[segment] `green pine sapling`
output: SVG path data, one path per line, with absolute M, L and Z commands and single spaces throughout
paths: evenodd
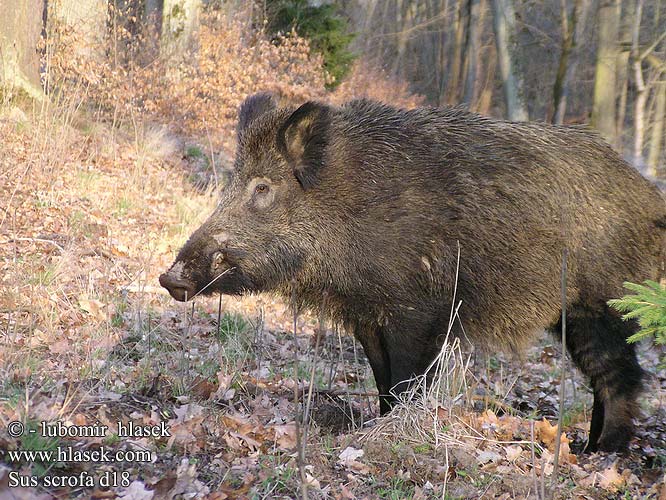
M 640 329 L 635 333 L 626 340 L 633 343 L 652 336 L 657 345 L 666 345 L 666 286 L 654 281 L 646 280 L 643 285 L 629 282 L 624 282 L 624 287 L 634 293 L 618 299 L 614 299 L 607 301 L 610 306 L 623 314 L 622 319 L 627 320 L 636 320 Z M 666 365 L 666 356 L 661 362 Z

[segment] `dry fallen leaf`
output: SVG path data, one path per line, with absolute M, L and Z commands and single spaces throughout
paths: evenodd
M 477 462 L 480 464 L 485 464 L 491 462 L 495 463 L 502 459 L 499 453 L 492 451 L 481 451 L 477 457 Z
M 208 379 L 200 376 L 197 376 L 193 381 L 190 389 L 192 393 L 202 400 L 206 400 L 213 397 L 212 396 L 218 389 L 218 385 L 212 382 Z
M 605 490 L 614 492 L 624 487 L 640 483 L 638 479 L 632 472 L 630 468 L 618 473 L 618 463 L 617 461 L 602 471 L 594 471 L 588 476 L 581 479 L 580 484 L 590 487 L 599 487 Z
M 545 418 L 541 421 L 535 423 L 535 429 L 537 438 L 547 447 L 549 451 L 554 452 L 555 450 L 555 443 L 557 435 L 557 425 L 552 425 Z M 570 452 L 570 440 L 563 431 L 560 437 L 559 459 L 562 463 L 577 464 L 577 457 Z
M 306 472 L 306 479 L 305 481 L 308 487 L 313 488 L 318 490 L 321 489 L 321 485 L 318 479 L 314 478 L 311 474 Z
M 510 462 L 513 462 L 517 460 L 521 455 L 523 450 L 522 450 L 521 446 L 517 445 L 509 445 L 504 448 L 507 458 Z
M 124 490 L 119 494 L 118 498 L 124 500 L 153 500 L 154 492 L 146 489 L 145 484 L 141 481 L 135 480 Z
M 361 474 L 368 474 L 370 471 L 370 467 L 356 460 L 364 455 L 364 451 L 350 446 L 346 448 L 341 452 L 339 456 L 338 463 L 345 467 Z
M 210 399 L 217 400 L 222 400 L 226 401 L 231 399 L 227 393 L 229 392 L 231 386 L 233 378 L 233 375 L 227 375 L 222 370 L 217 373 L 218 384 L 215 393 L 210 396 Z M 231 396 L 233 397 L 233 393 Z
M 168 493 L 168 498 L 200 498 L 206 495 L 210 492 L 209 488 L 197 479 L 196 464 L 191 464 L 187 458 L 183 458 L 178 467 L 176 473 L 177 478 L 176 482 Z
M 275 438 L 279 448 L 286 451 L 290 450 L 296 447 L 296 427 L 294 422 L 289 424 L 281 425 L 277 425 L 273 427 L 275 431 Z
M 105 310 L 105 304 L 98 300 L 89 298 L 87 295 L 80 295 L 78 299 L 78 304 L 81 309 L 89 314 L 98 321 L 105 321 L 107 317 Z
M 551 425 L 545 417 L 543 420 L 535 423 L 534 428 L 535 428 L 536 436 L 543 444 L 547 446 L 550 451 L 553 451 L 555 446 L 555 440 L 557 432 L 557 425 Z
M 361 449 L 357 449 L 353 447 L 349 446 L 342 451 L 339 456 L 338 463 L 342 464 L 343 466 L 347 466 L 351 462 L 364 455 L 364 451 Z

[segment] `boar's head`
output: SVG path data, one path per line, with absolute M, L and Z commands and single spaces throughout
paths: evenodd
M 297 273 L 317 237 L 310 199 L 323 165 L 332 109 L 311 101 L 294 110 L 278 108 L 271 94 L 261 93 L 247 98 L 240 108 L 238 128 L 238 150 L 232 177 L 222 194 L 219 204 L 211 216 L 192 235 L 180 251 L 172 267 L 158 279 L 176 300 L 185 301 L 199 294 L 239 294 L 277 289 Z

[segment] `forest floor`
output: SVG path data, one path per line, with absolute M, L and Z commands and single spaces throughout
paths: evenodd
M 304 314 L 295 321 L 287 306 L 269 296 L 200 299 L 192 304 L 175 303 L 159 286 L 157 276 L 169 267 L 180 245 L 216 204 L 215 178 L 222 183 L 224 169 L 209 160 L 206 147 L 177 138 L 162 128 L 137 125 L 124 132 L 101 124 L 80 126 L 72 116 L 29 118 L 16 108 L 7 108 L 0 117 L 0 347 L 0 499 L 97 498 L 149 499 L 194 498 L 220 499 L 243 498 L 499 498 L 639 498 L 666 499 L 666 369 L 657 365 L 665 350 L 641 345 L 641 362 L 652 373 L 640 402 L 643 414 L 629 453 L 582 455 L 592 400 L 582 378 L 569 367 L 559 466 L 554 480 L 553 461 L 560 375 L 560 351 L 545 334 L 520 360 L 451 348 L 436 389 L 398 406 L 391 414 L 379 418 L 373 377 L 359 345 L 351 337 Z M 305 425 L 295 425 L 296 410 L 309 416 Z M 73 432 L 97 431 L 94 436 L 68 436 Z

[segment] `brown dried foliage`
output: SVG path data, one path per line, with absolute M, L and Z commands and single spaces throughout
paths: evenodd
M 132 25 L 116 21 L 102 44 L 107 50 L 99 50 L 99 40 L 86 40 L 65 23 L 52 16 L 47 48 L 49 76 L 52 86 L 65 92 L 85 90 L 89 102 L 114 122 L 124 120 L 166 122 L 175 131 L 191 137 L 210 139 L 214 145 L 232 152 L 235 147 L 234 129 L 239 105 L 246 96 L 260 90 L 272 91 L 285 102 L 297 104 L 309 99 L 328 100 L 338 105 L 354 97 L 367 97 L 409 108 L 422 104 L 423 97 L 410 94 L 407 83 L 389 79 L 382 71 L 371 68 L 363 61 L 357 62 L 349 78 L 332 93 L 327 92 L 325 86 L 332 79 L 324 70 L 322 56 L 311 51 L 309 42 L 294 32 L 271 39 L 262 29 L 249 26 L 240 14 L 232 18 L 217 10 L 207 10 L 202 16 L 197 43 L 198 49 L 177 65 L 170 64 L 160 57 L 156 34 L 148 28 L 135 29 L 136 20 L 129 16 Z M 127 20 L 129 15 L 111 11 L 110 16 Z
M 424 105 L 425 100 L 424 96 L 412 93 L 409 88 L 408 82 L 390 76 L 384 70 L 374 67 L 366 60 L 359 59 L 354 64 L 348 78 L 339 85 L 330 97 L 330 101 L 334 104 L 340 104 L 354 98 L 367 98 L 388 103 L 398 107 L 409 109 Z
M 284 99 L 295 102 L 325 97 L 325 84 L 331 79 L 324 71 L 322 57 L 311 52 L 308 41 L 294 32 L 271 40 L 264 32 L 248 28 L 240 19 L 230 19 L 218 11 L 208 11 L 203 15 L 198 37 L 198 50 L 174 67 L 161 59 L 158 50 L 149 43 L 155 39 L 147 32 L 135 34 L 120 25 L 107 43 L 110 48 L 105 55 L 98 50 L 81 50 L 83 41 L 63 23 L 53 22 L 50 42 L 52 46 L 50 66 L 53 80 L 69 91 L 73 86 L 86 88 L 94 103 L 110 116 L 170 123 L 180 133 L 201 137 L 212 136 L 214 142 L 232 149 L 237 109 L 244 98 L 259 89 L 273 91 Z M 116 56 L 119 44 L 123 54 L 122 59 Z

